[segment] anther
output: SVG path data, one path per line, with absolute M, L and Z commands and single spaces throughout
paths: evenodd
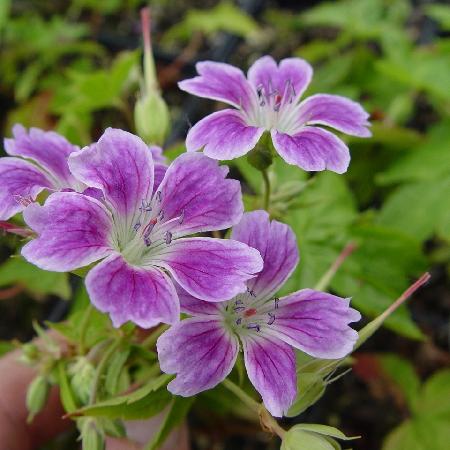
M 183 223 L 185 214 L 185 210 L 183 209 L 179 217 L 178 221 L 180 225 Z
M 269 315 L 269 319 L 267 323 L 268 325 L 272 325 L 274 323 L 276 316 L 273 314 L 269 312 L 268 315 Z
M 256 297 L 256 296 L 255 292 L 247 287 L 247 292 L 250 296 L 255 297 Z
M 148 212 L 152 211 L 152 209 L 149 202 L 146 202 L 143 198 L 141 202 L 141 207 L 138 209 L 142 212 Z
M 145 245 L 148 247 L 151 245 L 151 241 L 149 237 L 145 237 L 144 240 Z
M 165 236 L 164 234 L 165 238 L 165 242 L 167 246 L 168 245 L 170 244 L 172 240 L 172 236 L 173 236 L 171 232 L 170 231 L 166 231 Z
M 274 300 L 275 305 L 275 309 L 278 309 L 279 305 L 279 298 L 275 297 Z
M 243 306 L 236 306 L 233 308 L 234 312 L 240 312 L 245 310 L 246 308 Z
M 141 225 L 140 221 L 139 223 L 138 221 L 134 226 L 133 228 L 136 233 L 139 229 L 140 229 Z
M 235 305 L 243 305 L 243 301 L 240 299 L 239 299 L 235 301 Z
M 238 318 L 235 322 L 237 325 L 241 325 L 242 321 L 242 318 Z
M 258 332 L 260 332 L 260 325 L 256 323 L 251 323 L 247 324 L 247 329 L 254 329 Z
M 163 220 L 165 215 L 164 216 L 164 211 L 162 210 L 160 210 L 158 214 L 158 218 L 159 217 L 161 221 Z
M 156 194 L 156 200 L 160 203 L 162 200 L 162 196 L 161 191 L 157 191 Z

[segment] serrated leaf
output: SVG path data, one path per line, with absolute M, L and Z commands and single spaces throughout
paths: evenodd
M 18 283 L 24 285 L 31 295 L 56 295 L 64 299 L 69 299 L 71 292 L 67 273 L 61 273 L 45 271 L 24 260 L 22 257 L 14 257 L 9 259 L 0 266 L 0 286 L 5 286 Z

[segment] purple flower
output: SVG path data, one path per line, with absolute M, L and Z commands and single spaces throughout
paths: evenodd
M 243 208 L 239 181 L 226 179 L 228 169 L 201 154 L 183 154 L 170 165 L 160 185 L 154 190 L 154 166 L 151 152 L 140 138 L 124 131 L 109 128 L 98 142 L 72 155 L 68 161 L 73 174 L 88 186 L 102 191 L 102 200 L 74 192 L 61 192 L 50 195 L 44 205 L 32 204 L 24 212 L 24 220 L 39 236 L 23 247 L 22 254 L 27 260 L 44 269 L 55 271 L 69 271 L 104 259 L 90 270 L 86 278 L 86 286 L 92 302 L 99 310 L 109 313 L 114 325 L 119 326 L 129 320 L 143 327 L 152 327 L 160 322 L 173 323 L 179 320 L 179 300 L 170 275 L 188 292 L 197 297 L 213 302 L 231 298 L 246 289 L 245 282 L 262 269 L 262 261 L 258 251 L 240 242 L 202 237 L 186 238 L 190 234 L 228 228 L 240 220 Z
M 39 193 L 45 189 L 52 191 L 66 190 L 78 190 L 83 189 L 83 185 L 73 177 L 69 170 L 67 159 L 74 152 L 80 148 L 71 144 L 62 136 L 54 132 L 33 128 L 28 131 L 21 125 L 14 125 L 13 130 L 13 138 L 4 139 L 4 147 L 9 156 L 0 159 L 0 220 L 6 220 L 25 209 L 28 204 L 35 200 Z
M 334 128 L 346 134 L 362 137 L 370 136 L 368 115 L 358 103 L 337 95 L 318 94 L 298 102 L 311 81 L 313 70 L 307 62 L 299 58 L 290 58 L 282 60 L 278 66 L 272 57 L 266 56 L 257 60 L 249 69 L 247 79 L 241 70 L 228 64 L 207 61 L 196 64 L 199 76 L 180 82 L 178 87 L 192 94 L 228 103 L 238 109 L 227 109 L 216 112 L 199 121 L 188 133 L 186 144 L 188 152 L 202 149 L 208 157 L 223 160 L 237 158 L 247 153 L 254 148 L 265 131 L 270 131 L 273 144 L 276 150 L 287 163 L 298 166 L 307 171 L 319 171 L 327 169 L 340 173 L 346 172 L 350 159 L 348 147 L 338 137 L 326 130 L 313 125 L 322 125 Z
M 217 385 L 230 373 L 235 363 L 239 349 L 242 344 L 246 369 L 250 380 L 261 395 L 268 410 L 275 416 L 282 416 L 289 408 L 296 396 L 296 363 L 294 347 L 318 358 L 334 359 L 343 357 L 351 351 L 359 335 L 347 324 L 360 320 L 360 314 L 349 306 L 349 300 L 329 294 L 308 289 L 301 290 L 282 298 L 273 297 L 296 267 L 299 259 L 295 236 L 290 227 L 277 221 L 270 221 L 266 211 L 255 211 L 244 215 L 242 221 L 233 229 L 232 238 L 259 250 L 264 259 L 264 269 L 254 278 L 247 282 L 247 291 L 224 303 L 207 303 L 193 297 L 179 288 L 181 310 L 193 316 L 174 325 L 159 338 L 157 345 L 161 369 L 165 372 L 177 375 L 167 388 L 176 395 L 190 396 Z

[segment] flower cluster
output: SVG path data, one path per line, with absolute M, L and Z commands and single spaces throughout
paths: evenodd
M 80 150 L 57 133 L 14 126 L 12 139 L 4 140 L 8 157 L 0 159 L 0 219 L 5 221 L 20 212 L 35 236 L 22 249 L 22 254 L 28 261 L 45 270 L 65 272 L 87 267 L 86 286 L 92 304 L 99 310 L 108 314 L 115 328 L 129 321 L 143 328 L 151 328 L 162 322 L 172 325 L 157 341 L 161 371 L 176 375 L 167 388 L 176 395 L 189 396 L 214 387 L 229 375 L 242 348 L 247 374 L 273 416 L 283 416 L 296 397 L 296 348 L 316 358 L 340 359 L 351 351 L 358 335 L 348 324 L 360 319 L 360 314 L 349 306 L 349 300 L 309 289 L 300 290 L 281 298 L 275 296 L 298 264 L 299 256 L 295 235 L 289 226 L 269 218 L 267 211 L 244 212 L 240 182 L 227 177 L 229 168 L 216 162 L 242 156 L 254 148 L 266 131 L 270 133 L 274 148 L 286 162 L 310 171 L 328 169 L 340 173 L 346 171 L 350 158 L 347 146 L 332 133 L 316 125 L 331 127 L 346 134 L 369 137 L 367 114 L 359 104 L 339 96 L 321 94 L 299 101 L 313 75 L 308 63 L 298 58 L 284 59 L 278 66 L 271 57 L 264 57 L 252 64 L 247 79 L 239 69 L 222 63 L 204 62 L 197 65 L 199 76 L 180 83 L 181 89 L 197 95 L 229 103 L 236 108 L 216 112 L 200 121 L 189 131 L 186 142 L 187 151 L 167 165 L 160 147 L 149 147 L 138 137 L 125 131 L 108 128 L 96 143 Z M 233 230 L 230 239 L 209 238 L 205 233 L 229 229 Z M 189 318 L 180 321 L 180 312 L 188 314 Z

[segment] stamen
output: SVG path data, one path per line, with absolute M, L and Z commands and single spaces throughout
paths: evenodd
M 180 225 L 183 223 L 185 215 L 185 209 L 183 209 L 179 217 L 178 221 Z
M 157 191 L 155 196 L 157 201 L 158 201 L 160 204 L 162 200 L 162 196 L 161 191 Z
M 144 240 L 145 245 L 148 247 L 150 247 L 151 243 L 151 241 L 149 237 L 145 237 Z
M 171 232 L 170 231 L 166 231 L 165 235 L 164 236 L 166 237 L 164 237 L 166 245 L 169 245 L 170 244 L 172 240 L 172 236 L 173 236 Z
M 143 230 L 143 234 L 144 238 L 147 238 L 150 234 L 157 222 L 157 220 L 155 217 L 153 220 L 152 218 L 148 224 L 147 224 Z
M 245 310 L 246 308 L 243 306 L 236 306 L 233 308 L 234 312 L 240 312 Z
M 275 309 L 278 309 L 279 305 L 279 298 L 276 297 L 273 299 L 275 304 Z
M 238 325 L 240 325 L 242 322 L 242 318 L 238 318 L 235 323 Z
M 255 297 L 256 297 L 256 295 L 254 291 L 249 289 L 247 286 L 247 292 L 250 296 Z
M 276 318 L 277 317 L 273 314 L 269 312 L 268 313 L 269 317 L 269 321 L 267 323 L 268 325 L 272 325 L 274 322 Z
M 254 329 L 258 332 L 260 332 L 260 325 L 256 323 L 251 323 L 247 324 L 247 329 Z
M 145 201 L 145 199 L 142 199 L 141 203 L 141 207 L 138 209 L 142 212 L 148 212 L 152 211 L 152 206 L 151 208 L 150 203 Z
M 243 305 L 243 301 L 240 299 L 239 299 L 235 301 L 235 305 Z
M 164 216 L 164 211 L 162 210 L 160 210 L 158 214 L 159 217 L 161 221 L 163 220 L 165 215 Z
M 140 221 L 139 223 L 138 221 L 134 226 L 133 228 L 136 233 L 139 229 L 140 229 L 141 225 Z

